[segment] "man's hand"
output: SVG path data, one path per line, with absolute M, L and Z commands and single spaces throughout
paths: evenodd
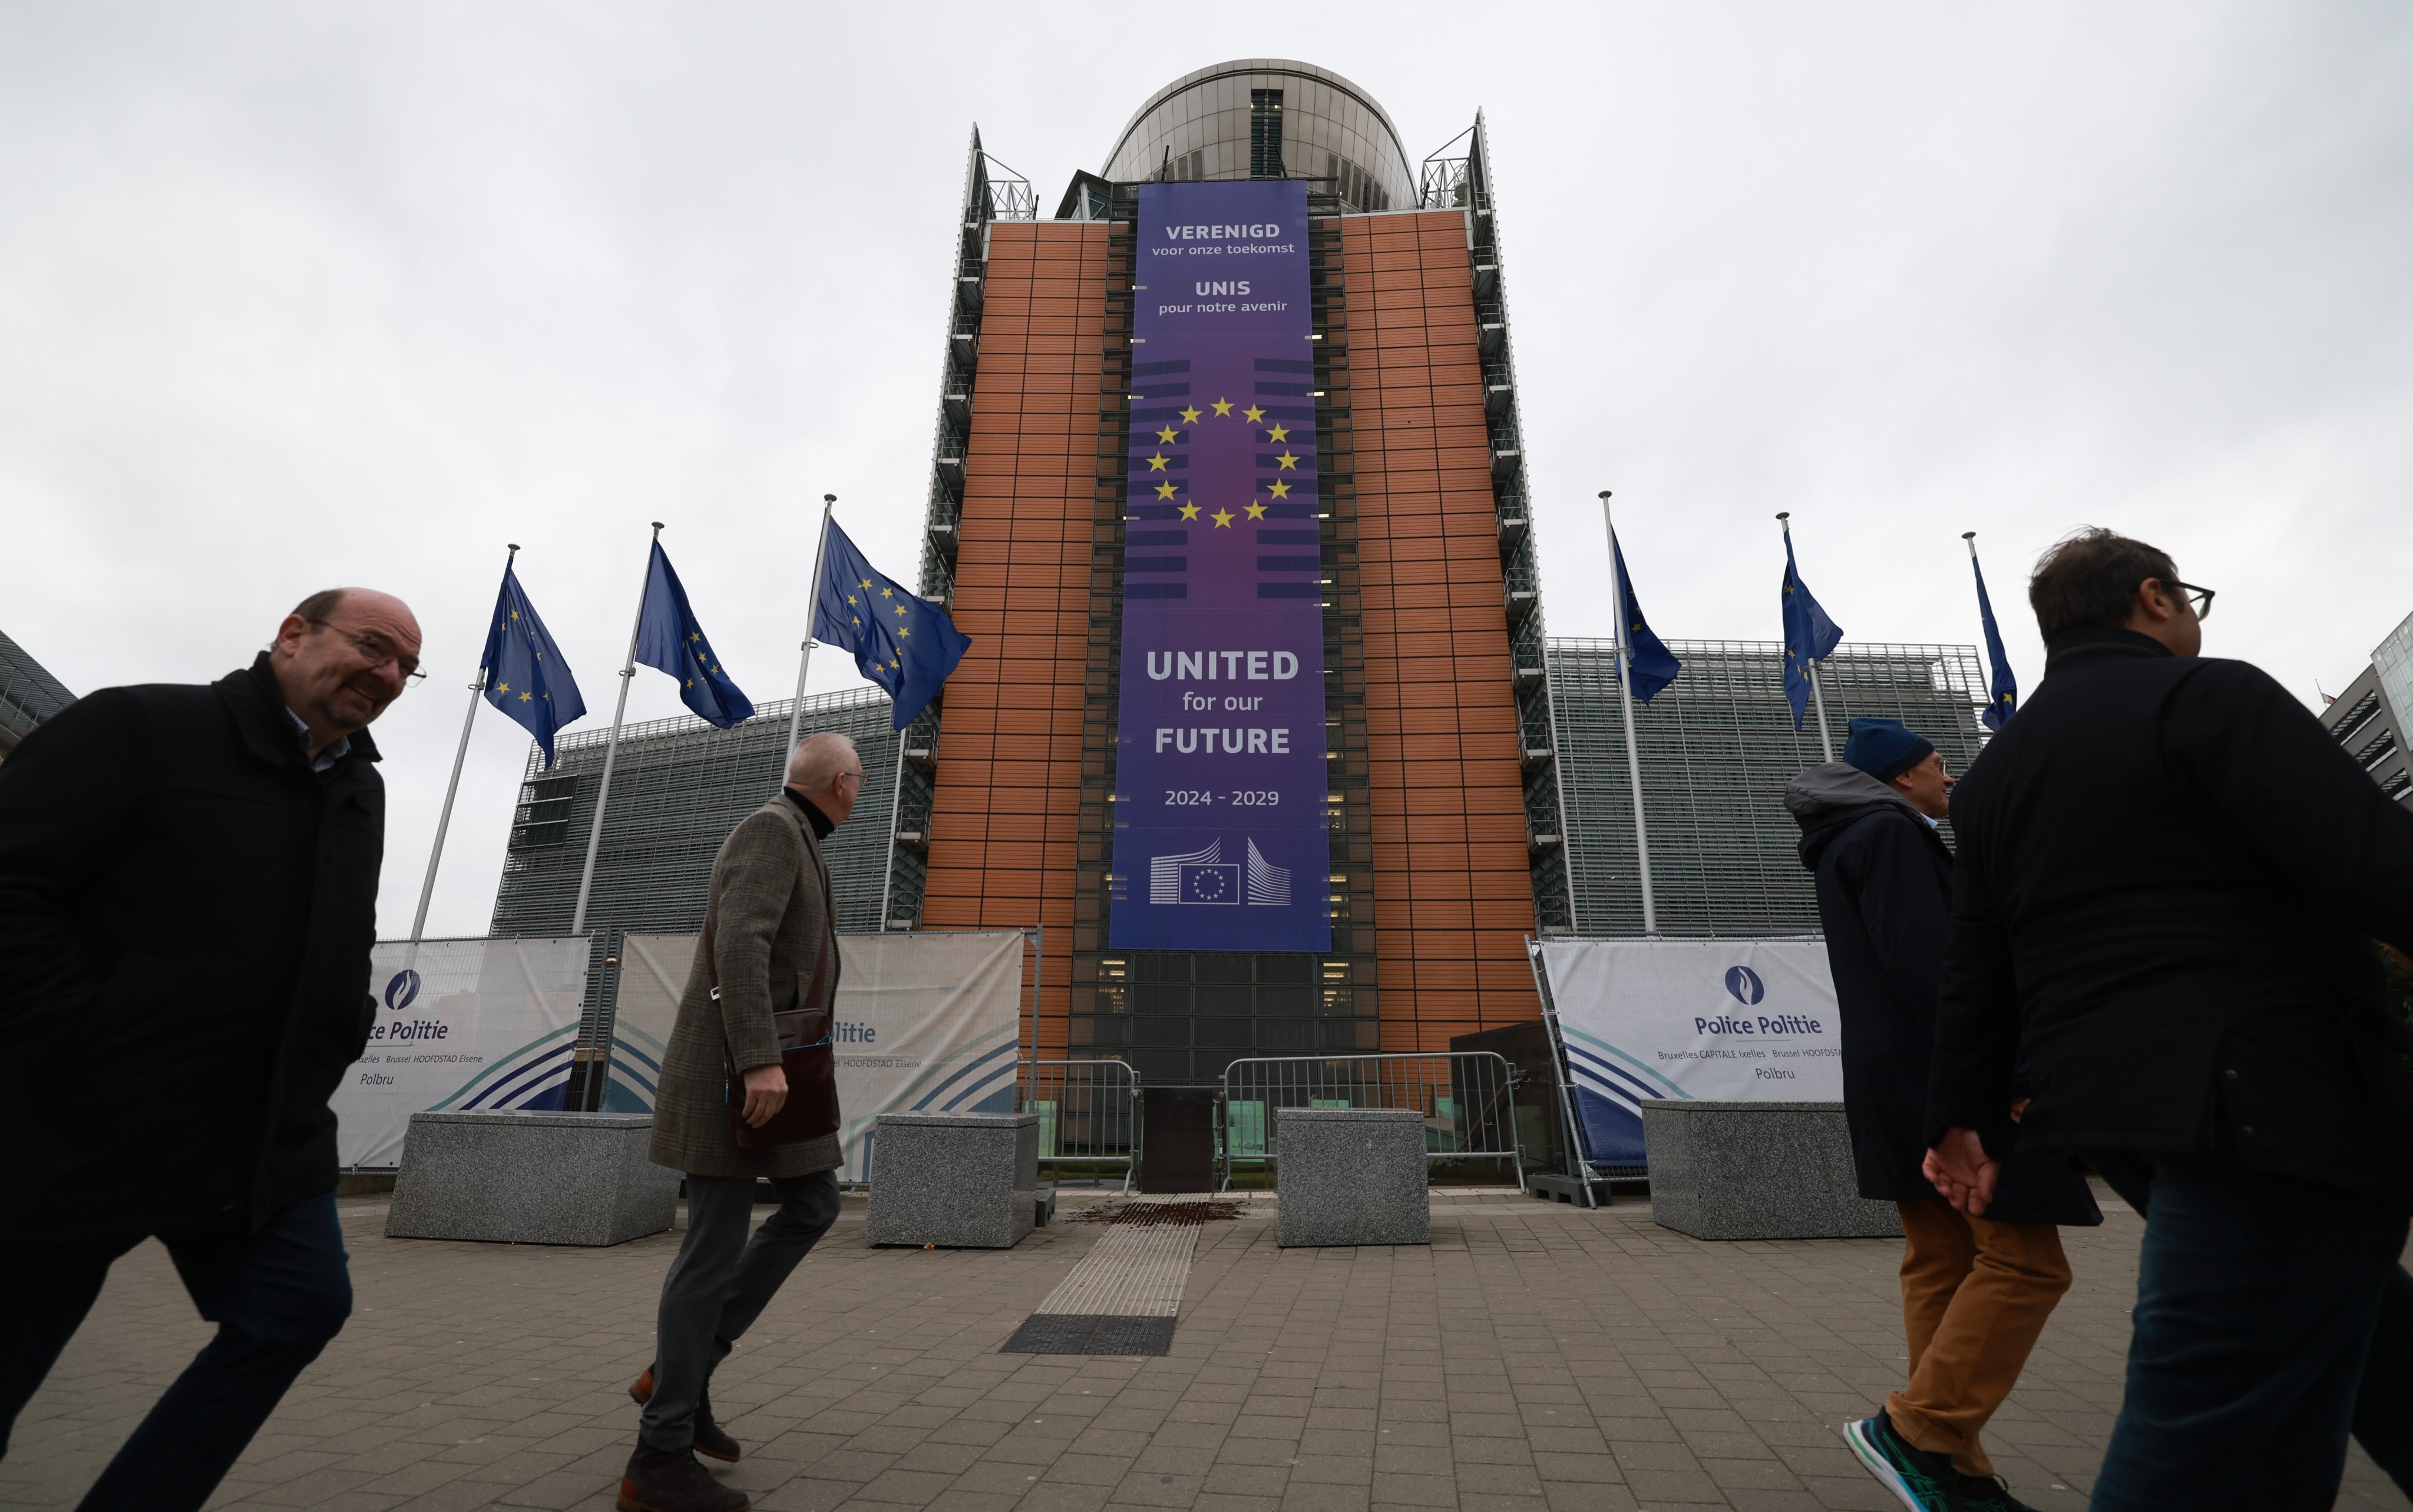
M 1987 1154 L 1975 1130 L 1952 1127 L 1924 1159 L 1922 1170 L 1927 1178 L 1952 1206 L 1973 1217 L 1981 1216 L 1992 1199 L 2001 1164 Z
M 746 1070 L 742 1077 L 747 1095 L 741 1115 L 748 1126 L 758 1129 L 762 1128 L 777 1114 L 786 1100 L 788 1088 L 782 1065 L 775 1063 Z

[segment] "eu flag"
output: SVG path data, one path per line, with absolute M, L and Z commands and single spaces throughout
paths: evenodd
M 1792 711 L 1796 733 L 1801 729 L 1811 695 L 1810 664 L 1827 658 L 1840 642 L 1843 634 L 1814 599 L 1799 577 L 1788 529 L 1785 533 L 1787 563 L 1784 580 L 1782 606 L 1785 658 L 1784 672 L 1785 696 Z
M 679 680 L 681 700 L 692 712 L 717 727 L 726 729 L 754 715 L 755 707 L 723 671 L 691 610 L 683 587 L 658 540 L 654 541 L 636 641 L 635 660 L 659 670 Z
M 1991 676 L 1989 703 L 1980 719 L 1989 730 L 2000 731 L 2016 710 L 2017 686 L 1991 608 L 1973 543 L 1971 556 Z
M 585 705 L 570 668 L 516 579 L 512 565 L 507 562 L 489 638 L 481 654 L 486 700 L 528 731 L 542 749 L 546 768 L 555 763 L 554 736 L 558 730 L 585 715 Z
M 1633 591 L 1620 543 L 1612 538 L 1620 603 L 1625 619 L 1621 638 L 1628 660 L 1630 687 L 1634 696 L 1646 704 L 1679 675 L 1682 665 L 1649 627 Z
M 971 644 L 946 613 L 878 572 L 833 520 L 827 526 L 812 633 L 820 642 L 851 649 L 863 674 L 887 690 L 892 699 L 895 729 L 901 732 L 933 699 Z

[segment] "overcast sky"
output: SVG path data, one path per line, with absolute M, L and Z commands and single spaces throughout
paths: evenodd
M 119 682 L 210 679 L 245 661 L 307 590 L 346 582 L 398 591 L 419 609 L 432 676 L 377 726 L 392 801 L 382 930 L 407 930 L 507 540 L 522 542 L 521 573 L 605 725 L 654 518 L 729 671 L 760 702 L 791 691 L 819 496 L 885 570 L 913 577 L 968 130 L 1054 202 L 1074 169 L 1095 169 L 1145 95 L 1186 70 L 1235 56 L 1290 55 L 1337 69 L 1385 104 L 1417 159 L 1488 112 L 1552 632 L 1606 633 L 1597 490 L 1613 487 L 1640 599 L 1665 637 L 1776 637 L 1780 508 L 1792 510 L 1804 576 L 1851 639 L 1975 643 L 1978 630 L 1960 532 L 1976 528 L 2023 688 L 2042 674 L 2021 584 L 2038 550 L 2080 522 L 2140 534 L 2221 594 L 2206 650 L 2256 660 L 2305 698 L 2345 684 L 2413 600 L 2413 14 L 2401 4 L 1291 6 L 1170 22 L 1122 6 L 17 4 L 0 19 L 0 626 L 79 693 Z M 526 742 L 491 710 L 479 719 L 430 933 L 484 932 Z M 680 713 L 669 678 L 640 671 L 631 718 Z M 814 690 L 856 685 L 851 663 L 822 653 Z

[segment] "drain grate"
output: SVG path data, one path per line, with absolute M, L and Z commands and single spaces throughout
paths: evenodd
M 1133 1356 L 1167 1356 L 1177 1321 L 1169 1316 L 1035 1313 L 1029 1316 L 999 1352 L 1042 1355 Z
M 1147 1226 L 1176 1226 L 1195 1225 L 1213 1221 L 1238 1219 L 1242 1210 L 1241 1203 L 1226 1201 L 1143 1201 L 1102 1204 L 1086 1208 L 1074 1222 L 1120 1225 Z

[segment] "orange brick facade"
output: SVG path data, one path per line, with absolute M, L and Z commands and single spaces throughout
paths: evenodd
M 977 393 L 966 460 L 953 618 L 974 642 L 945 689 L 923 923 L 933 927 L 1045 926 L 1055 967 L 1040 1013 L 1042 1056 L 1062 1056 L 1068 982 L 1060 965 L 1072 933 L 1079 816 L 1085 648 L 1092 559 L 1090 543 L 1108 256 L 1103 224 L 1004 222 L 993 225 L 984 278 Z
M 1342 224 L 1354 409 L 1383 1045 L 1388 1050 L 1445 1050 L 1450 1036 L 1539 1016 L 1522 940 L 1534 929 L 1518 735 L 1465 216 L 1456 211 L 1345 217 Z
M 1342 217 L 1339 274 L 1346 314 L 1328 338 L 1346 345 L 1351 374 L 1381 1046 L 1386 1050 L 1444 1050 L 1451 1036 L 1539 1016 L 1522 939 L 1534 928 L 1517 712 L 1465 215 L 1445 211 Z M 1067 1054 L 1071 988 L 1063 964 L 1073 931 L 1080 852 L 1082 736 L 1088 664 L 1101 391 L 1114 263 L 1103 223 L 995 222 L 984 274 L 976 395 L 968 439 L 955 572 L 955 620 L 975 642 L 945 689 L 922 922 L 931 928 L 1045 925 L 1049 956 L 1038 1040 L 1043 1058 Z

